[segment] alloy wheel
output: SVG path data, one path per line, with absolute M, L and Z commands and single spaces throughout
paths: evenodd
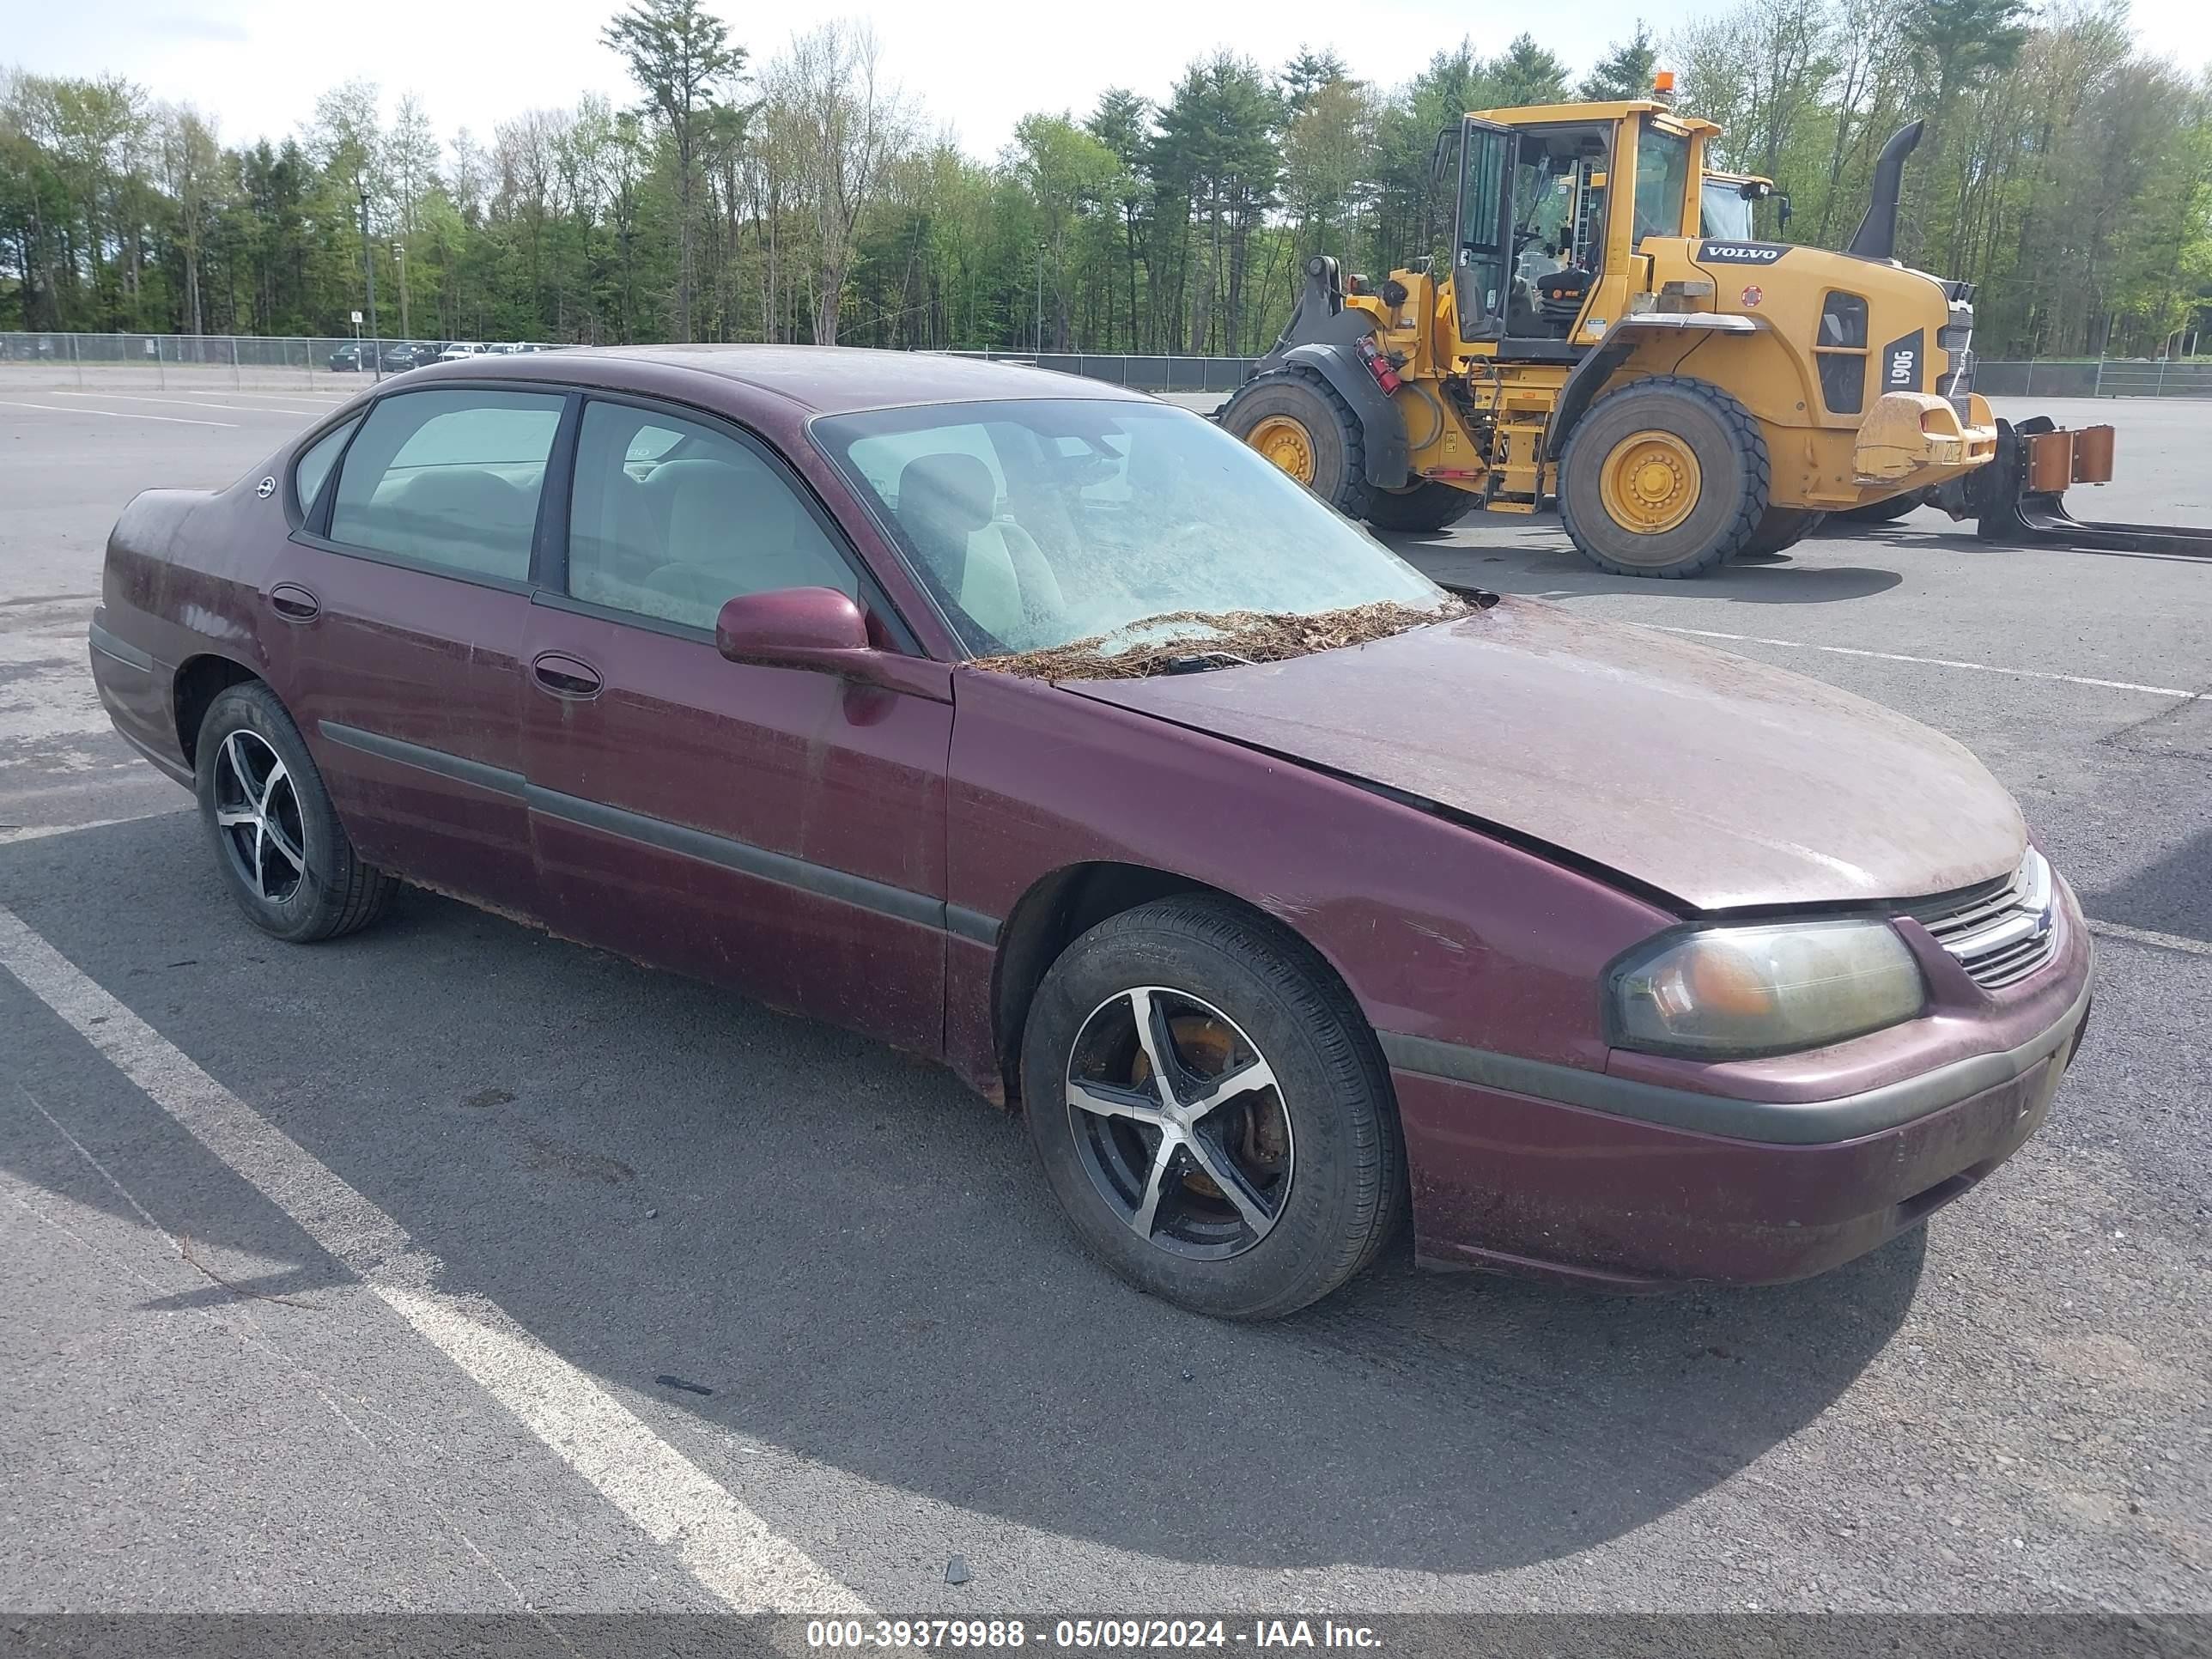
M 1066 1076 L 1066 1102 L 1079 1158 L 1106 1205 L 1140 1238 L 1174 1255 L 1220 1260 L 1249 1250 L 1269 1233 L 1283 1212 L 1294 1174 L 1295 1152 L 1289 1115 L 1273 1069 L 1244 1031 L 1218 1008 L 1189 994 L 1159 987 L 1139 987 L 1118 993 L 1091 1012 L 1073 1045 Z
M 297 793 L 288 769 L 274 748 L 255 732 L 240 727 L 226 734 L 214 763 L 214 803 L 217 830 L 236 874 L 256 896 L 270 903 L 283 904 L 297 891 L 307 873 L 304 830 Z

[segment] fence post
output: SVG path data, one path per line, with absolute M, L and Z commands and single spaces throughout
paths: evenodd
M 2095 374 L 2093 385 L 2093 398 L 2102 396 L 2101 384 L 2104 360 L 2101 354 L 2095 365 Z
M 2162 356 L 2159 361 L 2158 374 L 2154 396 L 2162 398 L 2164 380 L 2167 360 Z
M 2033 396 L 2033 372 L 2035 360 L 2031 356 L 2027 364 L 2026 381 L 2023 390 L 2023 397 Z
M 228 337 L 228 348 L 231 353 L 234 389 L 242 389 L 242 372 L 240 359 L 238 336 Z
M 68 335 L 76 386 L 81 391 L 84 385 L 81 356 L 77 336 L 74 331 Z

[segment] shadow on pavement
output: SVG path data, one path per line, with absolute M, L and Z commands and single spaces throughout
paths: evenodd
M 1821 1413 L 1884 1346 L 1912 1303 L 1923 1269 L 1921 1234 L 1802 1286 L 1631 1299 L 1415 1273 L 1400 1252 L 1333 1300 L 1271 1328 L 1214 1324 L 1128 1291 L 1077 1251 L 1048 1200 L 1022 1132 L 929 1065 L 412 890 L 380 928 L 332 946 L 286 948 L 252 931 L 221 891 L 191 818 L 118 825 L 0 851 L 0 896 L 55 946 L 445 1260 L 447 1289 L 487 1294 L 571 1363 L 678 1413 L 866 1480 L 1050 1533 L 1188 1561 L 1281 1568 L 1356 1562 L 1435 1571 L 1483 1571 L 1564 1556 L 1638 1528 L 1732 1476 Z M 25 1085 L 172 1230 L 276 1263 L 263 1285 L 307 1300 L 343 1271 L 3 974 L 0 1014 L 20 1036 Z M 118 1213 L 125 1201 L 19 1101 L 0 1113 L 0 1160 L 24 1179 Z M 686 1437 L 711 1472 L 745 1478 L 726 1439 Z M 654 1389 L 664 1371 L 712 1387 L 711 1398 Z M 757 1500 L 771 1526 L 805 1519 L 770 1492 Z
M 2100 920 L 2212 942 L 2212 830 L 2203 830 L 2135 875 L 2092 895 L 2083 895 L 2083 908 Z M 2212 706 L 2199 702 L 2191 709 L 2207 729 L 2212 729 Z M 2140 739 L 2126 746 L 2144 746 Z

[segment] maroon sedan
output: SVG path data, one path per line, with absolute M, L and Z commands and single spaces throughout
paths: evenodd
M 1054 1191 L 1085 1243 L 1139 1286 L 1215 1315 L 1279 1316 L 1331 1291 L 1375 1256 L 1409 1206 L 1422 1259 L 1628 1287 L 1682 1280 L 1775 1281 L 1818 1272 L 1877 1245 L 1975 1184 L 2042 1122 L 2087 1016 L 2092 945 L 2075 903 L 1998 784 L 1950 739 L 1826 685 L 1533 602 L 1468 605 L 1437 586 L 1203 419 L 1107 386 L 1026 369 L 852 350 L 720 347 L 577 352 L 427 368 L 356 401 L 226 491 L 143 494 L 112 533 L 90 660 L 117 728 L 198 798 L 213 851 L 248 918 L 282 939 L 325 940 L 369 923 L 409 881 L 939 1059 L 985 1097 L 1022 1110 Z

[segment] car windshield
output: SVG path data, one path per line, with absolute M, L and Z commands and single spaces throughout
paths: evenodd
M 1240 623 L 1361 611 L 1369 625 L 1387 613 L 1394 625 L 1352 634 L 1368 638 L 1457 611 L 1449 596 L 1252 450 L 1194 413 L 1152 403 L 1072 399 L 939 404 L 822 418 L 812 425 L 813 437 L 869 501 L 969 651 L 980 658 L 1042 652 L 1094 640 L 1107 655 L 1182 636 L 1237 638 Z M 1338 630 L 1318 628 L 1305 649 L 1351 641 Z

